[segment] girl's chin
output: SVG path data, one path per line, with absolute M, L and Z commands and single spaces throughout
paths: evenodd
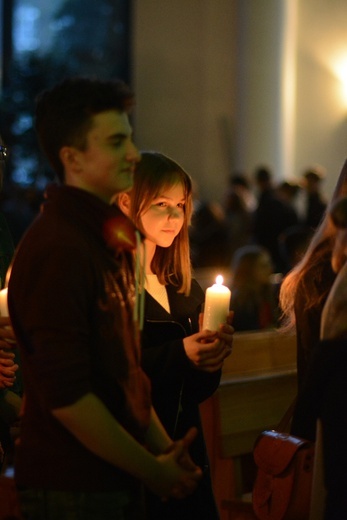
M 171 239 L 173 240 L 169 240 L 163 241 L 162 242 L 157 244 L 159 246 L 163 248 L 167 248 L 171 246 L 174 240 L 174 238 Z

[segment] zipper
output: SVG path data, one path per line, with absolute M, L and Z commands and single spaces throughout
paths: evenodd
M 184 335 L 183 337 L 185 337 L 190 334 L 187 334 L 187 331 L 182 324 L 174 320 L 161 320 L 145 319 L 146 322 L 156 324 L 168 323 L 179 326 L 182 331 L 183 331 Z M 189 317 L 188 321 L 189 320 L 190 329 L 192 329 L 191 324 L 191 320 Z

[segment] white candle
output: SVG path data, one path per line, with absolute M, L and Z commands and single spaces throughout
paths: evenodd
M 5 288 L 1 290 L 0 291 L 0 316 L 7 317 L 9 316 L 8 309 L 7 298 L 8 294 L 8 290 L 9 289 Z
M 216 283 L 211 287 L 207 288 L 205 302 L 204 310 L 203 329 L 213 330 L 218 330 L 220 325 L 225 322 L 229 311 L 231 292 L 227 287 L 223 285 L 223 277 L 219 274 L 216 279 Z

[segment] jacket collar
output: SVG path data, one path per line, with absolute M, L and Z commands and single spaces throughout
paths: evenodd
M 204 295 L 202 290 L 194 278 L 192 282 L 190 295 L 187 297 L 183 294 L 177 292 L 177 287 L 172 284 L 168 284 L 166 287 L 171 312 L 169 314 L 146 290 L 145 315 L 147 320 L 161 320 L 170 321 L 175 320 L 177 315 L 184 315 L 188 316 L 195 312 L 198 307 L 204 302 Z

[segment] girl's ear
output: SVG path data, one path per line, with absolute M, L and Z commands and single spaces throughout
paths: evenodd
M 124 192 L 122 193 L 120 193 L 117 198 L 117 202 L 119 207 L 124 214 L 128 216 L 130 215 L 130 197 L 128 193 Z

